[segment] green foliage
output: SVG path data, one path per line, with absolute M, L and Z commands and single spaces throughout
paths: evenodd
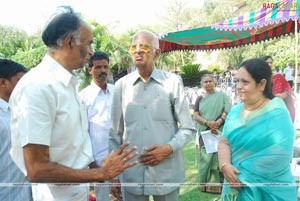
M 222 70 L 220 69 L 220 65 L 218 64 L 211 64 L 207 66 L 207 70 L 210 72 L 212 72 L 216 69 L 219 74 Z
M 183 81 L 184 86 L 189 87 L 193 87 L 199 85 L 201 77 L 199 69 L 199 64 L 189 64 L 191 65 L 182 66 L 180 69 L 180 75 Z
M 14 27 L 8 26 L 4 26 L 0 25 L 0 55 L 5 58 L 9 58 L 13 55 L 20 49 L 22 49 L 22 43 L 24 43 L 25 42 L 27 37 L 28 37 L 25 31 L 18 29 Z
M 124 61 L 128 61 L 131 57 L 128 51 L 129 43 L 129 37 L 128 35 L 126 42 L 123 37 L 120 40 L 115 38 L 113 34 L 110 33 L 108 29 L 104 26 L 101 25 L 94 21 L 91 23 L 94 28 L 93 34 L 94 36 L 94 51 L 102 51 L 107 53 L 110 59 L 110 66 L 114 66 L 116 65 L 122 68 L 122 67 L 127 69 L 128 65 L 123 65 Z
M 42 59 L 47 51 L 47 47 L 45 46 L 40 46 L 42 47 L 35 48 L 31 50 L 23 52 L 19 52 L 14 55 L 13 55 L 11 59 L 19 63 L 20 63 L 26 67 L 30 69 L 40 63 Z
M 209 73 L 210 73 L 209 71 L 205 70 L 200 71 L 200 65 L 198 64 L 189 64 L 191 65 L 182 66 L 180 69 L 180 75 L 183 81 L 184 86 L 188 87 L 192 87 L 199 86 L 201 79 L 202 75 Z
M 76 70 L 75 73 L 79 78 L 80 81 L 78 85 L 78 91 L 80 91 L 86 87 L 91 83 L 92 77 L 89 73 L 88 71 L 88 67 L 86 65 L 84 68 Z

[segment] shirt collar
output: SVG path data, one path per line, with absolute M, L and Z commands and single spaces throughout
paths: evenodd
M 99 93 L 101 89 L 92 79 L 91 86 L 92 90 L 97 92 L 98 93 Z
M 70 72 L 66 69 L 50 56 L 47 53 L 42 61 L 45 62 L 49 64 L 49 71 L 51 71 L 56 78 L 57 79 L 61 81 L 65 86 L 67 86 L 71 83 L 74 86 L 78 85 L 77 84 L 77 79 L 75 74 Z
M 7 102 L 4 100 L 0 98 L 0 109 L 4 111 L 4 112 L 8 112 L 9 110 L 9 106 L 8 102 Z
M 163 76 L 160 71 L 156 69 L 156 68 L 155 66 L 149 78 L 149 80 L 152 79 L 161 84 L 163 79 Z M 133 85 L 135 85 L 139 80 L 140 82 L 141 78 L 138 72 L 138 70 L 136 70 L 135 72 L 134 70 L 132 77 L 133 75 Z
M 100 92 L 104 93 L 103 92 L 102 88 L 97 85 L 93 80 L 91 83 L 91 87 L 92 91 L 93 91 L 97 94 L 102 93 Z M 109 84 L 107 83 L 106 82 L 107 86 L 106 91 L 107 93 L 111 93 L 111 88 Z

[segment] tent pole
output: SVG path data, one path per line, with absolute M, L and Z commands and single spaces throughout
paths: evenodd
M 295 76 L 294 81 L 295 85 L 294 90 L 295 94 L 297 92 L 297 88 L 298 82 L 297 84 L 298 78 L 298 33 L 297 31 L 298 27 L 297 23 L 298 19 L 296 19 L 295 22 Z

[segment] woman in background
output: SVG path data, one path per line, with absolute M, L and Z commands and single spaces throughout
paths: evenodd
M 295 95 L 290 86 L 290 85 L 283 75 L 279 73 L 274 73 L 273 76 L 273 84 L 272 91 L 274 95 L 284 100 L 290 114 L 292 120 L 294 123 L 295 117 L 295 103 L 296 99 Z M 271 56 L 264 56 L 262 59 L 266 61 L 271 69 L 272 71 L 273 64 L 273 60 Z
M 201 85 L 204 90 L 204 94 L 199 96 L 195 102 L 194 111 L 194 118 L 196 123 L 196 127 L 199 133 L 206 130 L 211 130 L 215 134 L 222 130 L 227 114 L 231 108 L 231 104 L 229 98 L 225 93 L 221 92 L 217 92 L 215 89 L 215 80 L 213 74 L 204 74 L 201 79 Z M 199 139 L 200 150 L 199 167 L 199 171 L 200 183 L 205 185 L 200 185 L 200 190 L 204 192 L 221 193 L 221 187 L 223 180 L 223 175 L 219 172 L 218 163 L 218 157 L 217 152 L 213 153 L 207 153 L 204 145 L 203 144 L 201 135 Z M 209 185 L 209 183 L 217 183 L 220 184 L 216 186 Z

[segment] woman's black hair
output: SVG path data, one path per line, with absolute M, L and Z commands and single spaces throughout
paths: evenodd
M 263 59 L 253 58 L 255 59 L 250 59 L 245 61 L 240 64 L 239 68 L 245 68 L 247 71 L 255 81 L 257 83 L 261 83 L 259 82 L 263 79 L 266 79 L 266 85 L 264 90 L 263 93 L 266 97 L 270 99 L 274 98 L 274 94 L 272 92 L 272 73 L 271 69 L 267 63 Z
M 273 58 L 271 56 L 267 55 L 265 56 L 264 56 L 261 58 L 265 61 L 269 60 L 267 59 L 272 59 L 273 61 Z

